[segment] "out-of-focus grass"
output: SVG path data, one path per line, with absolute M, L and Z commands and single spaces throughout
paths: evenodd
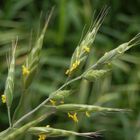
M 140 31 L 139 27 L 140 23 L 139 13 L 140 3 L 138 0 L 132 1 L 128 0 L 127 2 L 121 1 L 115 1 L 108 0 L 104 1 L 88 0 L 77 1 L 73 0 L 65 1 L 67 0 L 51 0 L 53 1 L 45 0 L 40 1 L 34 0 L 26 0 L 22 1 L 16 0 L 2 0 L 0 7 L 0 92 L 2 94 L 7 73 L 6 53 L 8 53 L 11 44 L 11 40 L 15 39 L 17 35 L 19 39 L 16 65 L 17 63 L 17 70 L 16 77 L 20 79 L 21 65 L 27 52 L 31 49 L 31 44 L 37 37 L 41 25 L 43 25 L 45 17 L 52 6 L 55 6 L 55 11 L 46 34 L 42 53 L 41 66 L 38 72 L 37 77 L 30 91 L 30 97 L 27 99 L 26 104 L 27 111 L 38 104 L 42 98 L 46 98 L 50 92 L 55 90 L 66 78 L 64 73 L 68 66 L 70 57 L 75 47 L 78 43 L 85 24 L 89 27 L 93 16 L 94 10 L 99 10 L 106 4 L 110 6 L 110 10 L 102 28 L 101 28 L 96 40 L 92 54 L 87 61 L 87 65 L 93 63 L 106 51 L 117 46 L 118 44 L 128 40 L 135 34 Z M 109 117 L 105 117 L 105 114 L 92 114 L 92 117 L 88 119 L 84 118 L 81 118 L 81 122 L 77 126 L 67 119 L 64 123 L 65 115 L 61 114 L 52 117 L 45 122 L 54 126 L 69 129 L 77 129 L 78 131 L 87 130 L 106 129 L 103 139 L 108 140 L 139 140 L 140 134 L 140 113 L 139 109 L 140 103 L 140 56 L 139 47 L 135 47 L 129 51 L 129 55 L 126 54 L 118 60 L 113 62 L 113 68 L 112 73 L 105 78 L 94 83 L 87 84 L 84 80 L 81 83 L 79 92 L 77 93 L 79 97 L 79 103 L 95 104 L 116 107 L 120 107 L 133 109 L 133 112 L 127 115 L 119 114 L 110 114 Z M 7 127 L 7 116 L 5 107 L 0 102 L 0 131 Z M 21 83 L 17 81 L 16 83 L 15 102 L 13 109 L 14 110 L 20 96 L 19 89 Z M 74 95 L 68 102 L 77 101 L 77 99 Z M 79 139 L 74 137 L 68 138 L 71 140 Z M 27 135 L 26 139 L 31 140 Z

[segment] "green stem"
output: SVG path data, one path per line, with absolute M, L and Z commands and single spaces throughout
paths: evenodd
M 10 107 L 7 107 L 8 114 L 9 124 L 10 129 L 12 127 L 11 118 Z
M 50 99 L 51 97 L 52 99 L 52 96 L 46 99 L 35 108 L 31 111 L 26 114 L 18 120 L 13 124 L 13 127 L 17 126 L 18 124 L 31 115 L 38 110 L 47 103 Z M 57 90 L 53 93 L 53 96 L 56 95 L 54 93 L 56 93 L 68 85 L 76 81 L 81 79 L 82 77 L 82 75 L 79 76 L 67 82 L 63 85 Z
M 23 104 L 25 92 L 25 90 L 23 90 L 21 95 L 20 100 L 17 106 L 17 108 L 16 108 L 12 118 L 12 122 L 13 124 L 15 120 L 15 116 L 16 117 L 18 112 L 19 112 L 20 109 L 22 104 Z
M 18 137 L 20 135 L 25 133 L 29 128 L 34 126 L 41 122 L 42 121 L 47 117 L 53 113 L 55 112 L 53 111 L 54 112 L 46 113 L 43 115 L 42 115 L 38 118 L 22 126 L 17 129 L 16 128 L 13 132 L 3 136 L 2 140 L 13 140 L 11 139 L 15 140 L 17 136 Z
M 0 139 L 5 135 L 11 130 L 10 127 L 8 128 L 7 129 L 0 132 Z

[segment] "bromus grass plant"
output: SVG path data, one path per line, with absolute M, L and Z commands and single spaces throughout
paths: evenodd
M 140 44 L 140 33 L 135 36 L 129 41 L 122 44 L 116 48 L 110 51 L 105 53 L 95 64 L 93 64 L 83 71 L 82 67 L 86 64 L 86 60 L 91 50 L 98 31 L 104 19 L 108 12 L 108 7 L 104 7 L 99 14 L 88 30 L 84 37 L 83 37 L 72 55 L 71 60 L 69 67 L 66 71 L 67 78 L 63 85 L 56 90 L 52 93 L 43 101 L 37 106 L 35 108 L 19 117 L 18 112 L 23 109 L 22 103 L 28 98 L 28 94 L 26 94 L 34 80 L 41 56 L 40 54 L 43 43 L 43 41 L 47 27 L 53 12 L 53 8 L 51 11 L 43 29 L 33 47 L 26 57 L 25 62 L 21 67 L 22 83 L 23 88 L 21 92 L 21 98 L 17 107 L 13 115 L 11 115 L 10 111 L 14 97 L 14 86 L 15 80 L 14 82 L 15 68 L 15 58 L 16 52 L 17 40 L 13 44 L 12 51 L 12 55 L 9 64 L 8 74 L 5 86 L 5 90 L 3 95 L 1 97 L 3 103 L 6 103 L 8 112 L 9 124 L 9 128 L 0 133 L 0 140 L 11 140 L 17 139 L 18 136 L 22 136 L 28 134 L 34 135 L 38 137 L 38 140 L 44 140 L 50 137 L 76 136 L 80 136 L 84 137 L 93 138 L 100 136 L 101 130 L 97 130 L 96 132 L 91 132 L 81 133 L 69 130 L 54 128 L 46 124 L 46 126 L 39 126 L 39 123 L 46 119 L 49 116 L 55 114 L 53 113 L 61 112 L 77 124 L 80 123 L 78 116 L 80 114 L 86 117 L 92 117 L 91 114 L 101 112 L 105 113 L 110 112 L 116 113 L 117 112 L 129 112 L 129 109 L 111 108 L 103 106 L 91 105 L 83 104 L 69 103 L 65 102 L 65 99 L 76 94 L 77 89 L 71 85 L 76 82 L 80 82 L 81 80 L 85 80 L 91 82 L 96 82 L 96 80 L 101 78 L 111 71 L 111 68 L 107 66 L 115 59 L 119 58 L 122 55 L 129 49 L 132 47 Z M 40 110 L 46 110 L 44 114 L 33 120 L 30 118 L 33 114 Z

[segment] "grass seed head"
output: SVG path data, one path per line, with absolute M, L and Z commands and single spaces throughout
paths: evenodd
M 95 80 L 100 78 L 104 76 L 108 71 L 109 70 L 94 70 L 92 69 L 87 71 L 83 74 L 83 78 L 87 80 L 92 82 L 95 81 Z
M 60 90 L 60 91 L 50 94 L 50 98 L 53 100 L 58 101 L 63 100 L 68 97 L 75 92 L 73 91 L 75 90 Z
M 28 132 L 35 135 L 46 135 L 48 137 L 57 137 L 70 136 L 74 136 L 72 135 L 86 137 L 91 138 L 100 136 L 99 135 L 99 133 L 98 132 L 94 132 L 80 133 L 73 131 L 66 130 L 62 129 L 58 129 L 50 127 L 46 128 L 48 127 L 34 127 L 30 128 Z
M 90 105 L 82 104 L 62 104 L 64 105 L 60 105 L 56 106 L 56 108 L 58 111 L 67 112 L 85 112 L 83 113 L 87 112 L 90 113 L 94 112 L 92 113 L 97 112 L 126 112 L 130 110 L 125 109 L 111 108 L 99 106 Z
M 23 78 L 24 88 L 27 89 L 31 84 L 36 73 L 39 63 L 41 50 L 42 48 L 44 38 L 46 30 L 48 26 L 48 24 L 52 15 L 53 11 L 53 8 L 52 11 L 51 11 L 47 20 L 44 27 L 39 36 L 36 42 L 35 42 L 34 46 L 28 55 L 26 59 L 25 63 L 22 67 L 22 72 Z
M 15 57 L 17 56 L 15 56 L 17 44 L 17 39 L 16 41 L 12 43 L 12 50 L 11 61 L 9 65 L 8 75 L 6 81 L 5 89 L 4 94 L 2 97 L 3 97 L 3 101 L 6 102 L 7 106 L 10 107 L 11 107 L 12 102 L 13 100 L 13 96 L 14 84 L 15 70 Z
M 104 56 L 103 56 L 98 60 L 96 64 L 96 68 L 99 68 L 105 64 L 109 63 L 113 60 L 121 56 L 128 50 L 134 46 L 139 45 L 140 43 L 140 33 L 138 34 L 131 39 L 131 40 L 120 45 L 116 48 L 110 51 L 105 53 Z M 91 66 L 95 68 L 95 65 Z
M 68 70 L 67 69 L 66 74 L 70 76 L 79 66 L 81 63 L 82 62 L 86 59 L 90 51 L 90 49 L 95 39 L 97 33 L 104 19 L 108 12 L 108 8 L 106 7 L 104 7 L 98 16 L 95 20 L 95 21 L 91 27 L 90 26 L 89 30 L 82 40 L 76 48 L 72 56 L 70 66 Z M 78 64 L 76 63 L 77 61 L 78 63 Z

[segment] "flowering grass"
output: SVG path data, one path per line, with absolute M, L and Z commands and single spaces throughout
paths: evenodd
M 44 140 L 49 137 L 73 136 L 73 135 L 92 138 L 99 136 L 98 130 L 95 132 L 78 133 L 78 132 L 62 129 L 54 128 L 49 126 L 43 127 L 45 126 L 37 126 L 41 121 L 45 120 L 48 116 L 61 111 L 63 113 L 68 115 L 66 116 L 76 123 L 79 123 L 78 114 L 81 113 L 88 117 L 92 117 L 90 114 L 98 112 L 104 112 L 102 113 L 111 112 L 127 112 L 131 110 L 125 109 L 115 108 L 83 104 L 79 104 L 71 103 L 72 104 L 65 103 L 65 99 L 76 94 L 76 90 L 69 86 L 74 82 L 78 82 L 82 80 L 86 80 L 89 82 L 96 82 L 96 80 L 101 78 L 111 71 L 111 70 L 108 66 L 109 63 L 123 55 L 126 51 L 132 47 L 140 44 L 140 34 L 138 34 L 131 39 L 131 40 L 120 45 L 116 48 L 110 51 L 105 53 L 96 63 L 91 65 L 83 72 L 82 68 L 86 63 L 86 62 L 91 50 L 98 31 L 104 19 L 108 12 L 108 7 L 104 7 L 101 11 L 98 16 L 93 23 L 86 34 L 78 45 L 75 49 L 72 55 L 71 60 L 69 67 L 66 72 L 67 78 L 65 82 L 62 86 L 52 93 L 51 92 L 48 98 L 47 98 L 31 111 L 19 118 L 16 118 L 16 115 L 19 110 L 22 109 L 22 104 L 23 98 L 25 99 L 29 97 L 26 93 L 33 82 L 36 74 L 37 69 L 39 65 L 41 56 L 40 54 L 42 47 L 45 34 L 48 24 L 54 10 L 52 9 L 44 27 L 33 47 L 25 59 L 25 63 L 21 66 L 22 72 L 21 71 L 22 79 L 23 90 L 19 104 L 16 109 L 12 117 L 10 113 L 10 109 L 12 105 L 13 99 L 14 86 L 15 80 L 14 82 L 15 68 L 15 60 L 17 41 L 14 43 L 12 51 L 12 58 L 9 65 L 7 80 L 5 86 L 5 91 L 2 97 L 2 102 L 6 103 L 8 112 L 9 122 L 9 127 L 4 131 L 0 133 L 0 138 L 4 140 L 9 140 L 14 139 L 18 136 L 28 133 L 29 134 L 38 136 L 38 140 Z M 42 108 L 46 110 L 47 113 L 37 118 L 33 121 L 28 120 L 29 117 Z M 51 112 L 48 112 L 48 109 L 51 109 Z M 29 121 L 25 123 L 25 119 Z M 78 72 L 76 71 L 80 71 L 80 75 Z

